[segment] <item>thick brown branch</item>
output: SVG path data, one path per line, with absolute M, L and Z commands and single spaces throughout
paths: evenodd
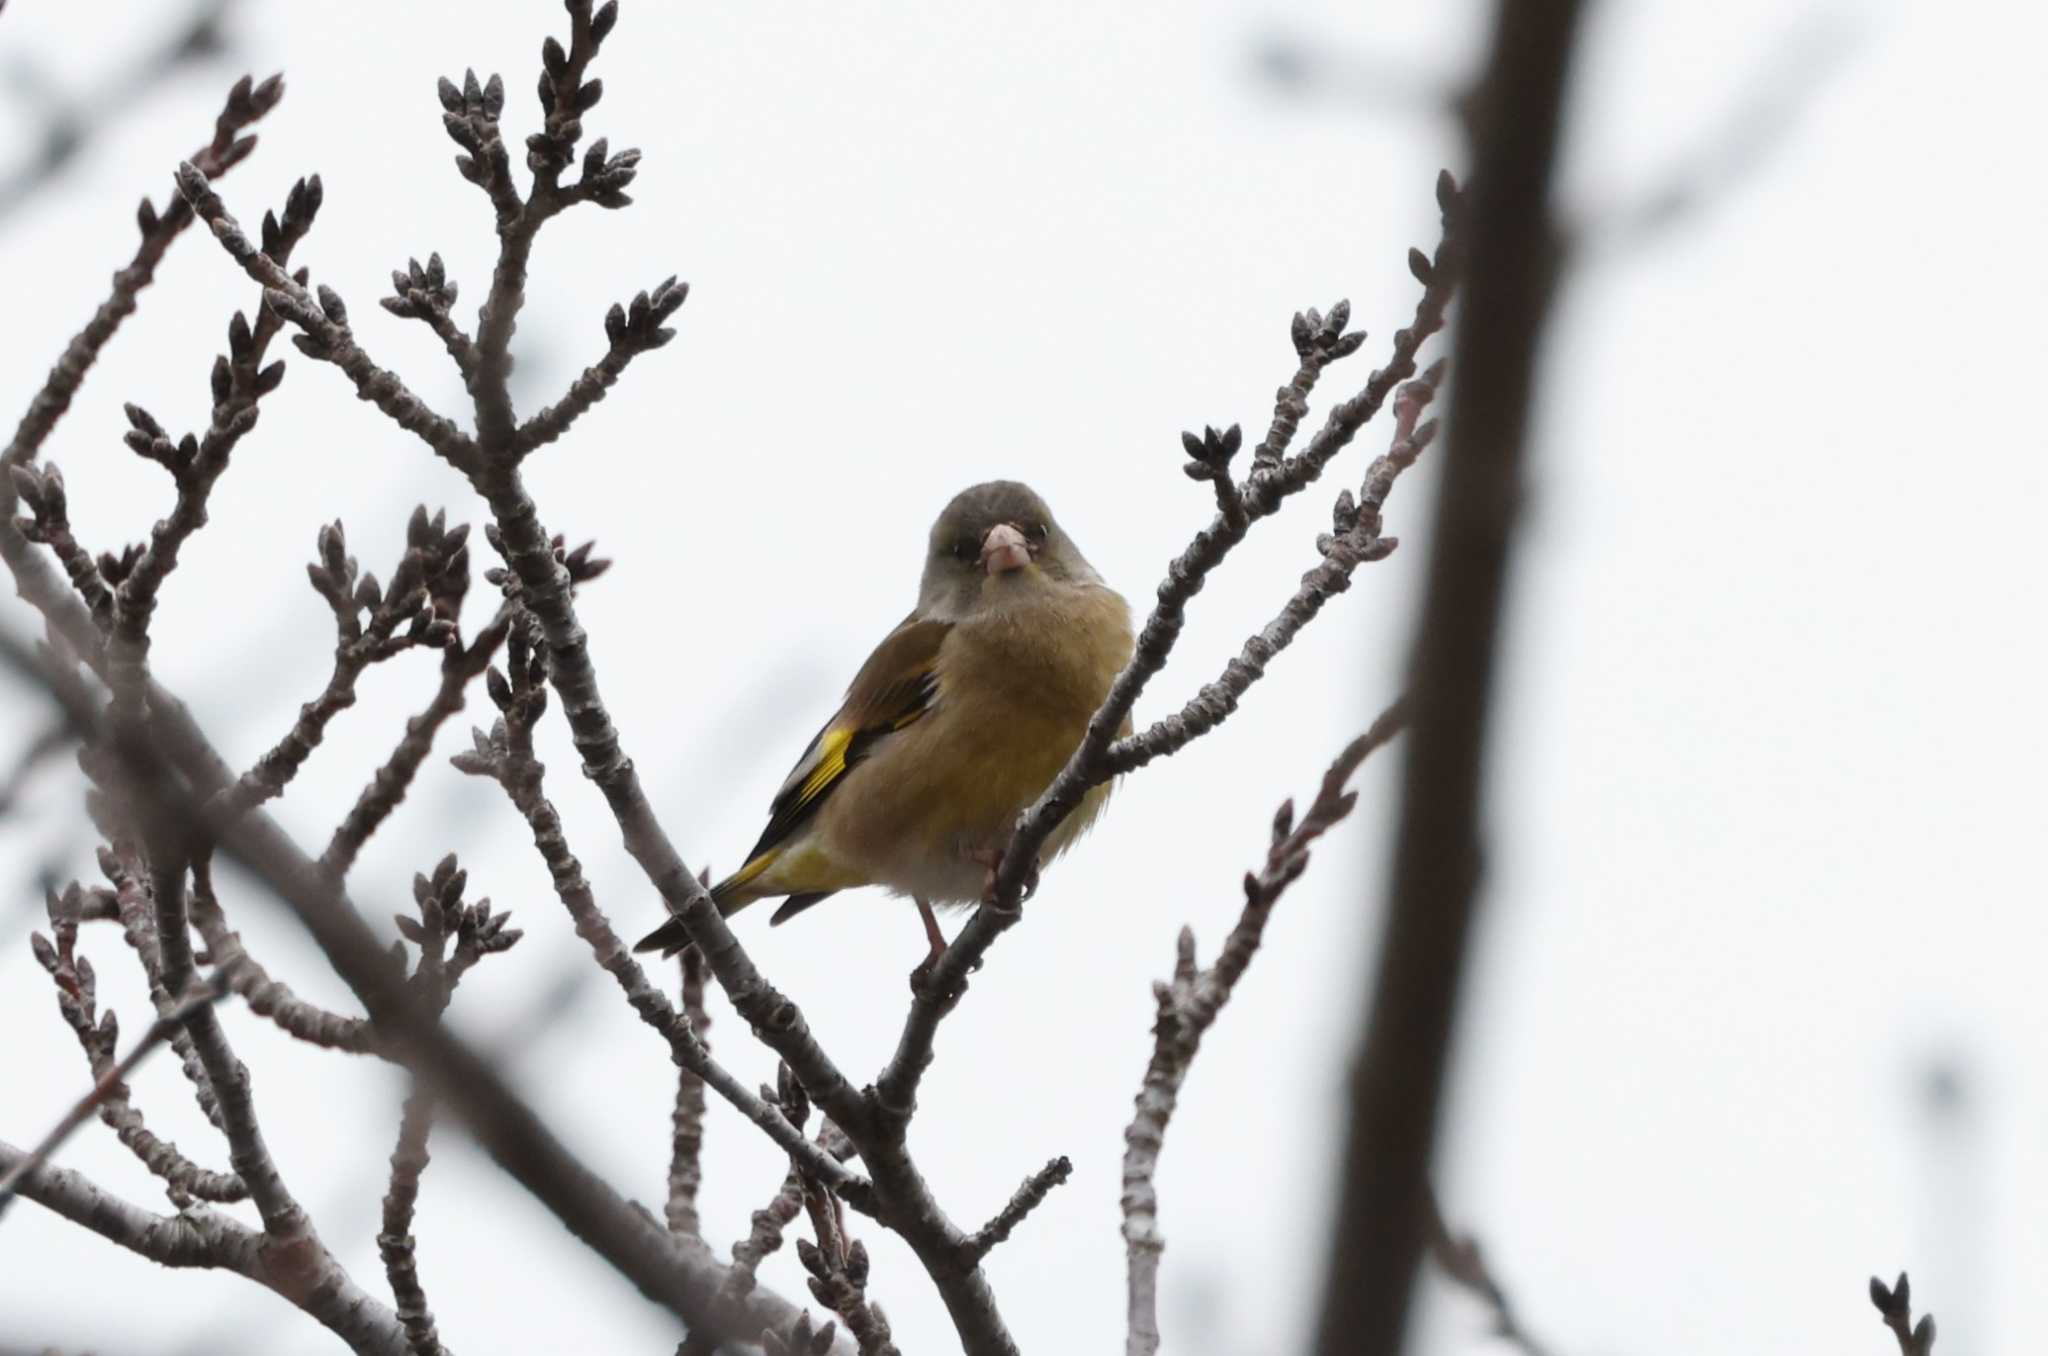
M 1428 1171 L 1480 871 L 1480 806 L 1484 748 L 1537 354 L 1554 280 L 1556 252 L 1548 197 L 1580 7 L 1574 0 L 1498 5 L 1491 54 L 1472 103 L 1472 173 L 1464 214 L 1465 298 L 1452 361 L 1459 378 L 1450 412 L 1424 605 L 1419 618 L 1409 686 L 1412 721 L 1384 934 L 1375 939 L 1364 1042 L 1352 1077 L 1351 1118 L 1316 1349 L 1323 1356 L 1395 1356 L 1401 1348 L 1414 1276 L 1427 1236 Z

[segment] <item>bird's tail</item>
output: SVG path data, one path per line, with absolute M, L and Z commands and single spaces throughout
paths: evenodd
M 679 917 L 671 916 L 659 927 L 638 941 L 632 949 L 637 953 L 658 951 L 665 957 L 679 953 L 689 942 L 689 937 Z M 730 916 L 757 898 L 743 888 L 758 871 L 743 870 L 713 886 L 709 894 L 723 916 Z

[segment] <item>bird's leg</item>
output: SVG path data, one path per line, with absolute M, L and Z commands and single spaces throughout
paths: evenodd
M 911 971 L 910 982 L 913 992 L 922 992 L 933 969 L 946 952 L 947 944 L 931 905 L 922 896 L 912 896 L 924 927 L 929 947 L 928 955 Z
M 929 946 L 929 954 L 925 964 L 935 964 L 947 949 L 947 943 L 931 905 L 923 897 L 915 897 L 914 901 L 918 909 Z

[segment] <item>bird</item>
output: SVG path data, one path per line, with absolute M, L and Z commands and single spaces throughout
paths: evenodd
M 722 916 L 762 899 L 781 898 L 770 925 L 780 925 L 842 890 L 875 885 L 916 902 L 934 963 L 947 946 L 933 910 L 980 900 L 1019 817 L 1067 763 L 1133 652 L 1131 609 L 1102 579 L 1036 492 L 1018 481 L 996 480 L 965 488 L 948 503 L 930 529 L 915 608 L 878 645 L 853 677 L 841 705 L 808 744 L 772 800 L 767 825 L 741 866 L 710 889 Z M 1073 843 L 1100 816 L 1111 787 L 1094 786 L 1047 840 L 1035 865 L 1043 866 Z M 636 944 L 635 951 L 675 954 L 690 941 L 679 918 L 672 917 Z

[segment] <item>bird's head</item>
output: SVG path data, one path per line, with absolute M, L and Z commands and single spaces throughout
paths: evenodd
M 1037 589 L 1053 586 L 1100 583 L 1100 579 L 1036 492 L 1018 481 L 991 481 L 965 489 L 949 503 L 932 527 L 920 592 L 920 614 L 930 619 L 958 621 Z

